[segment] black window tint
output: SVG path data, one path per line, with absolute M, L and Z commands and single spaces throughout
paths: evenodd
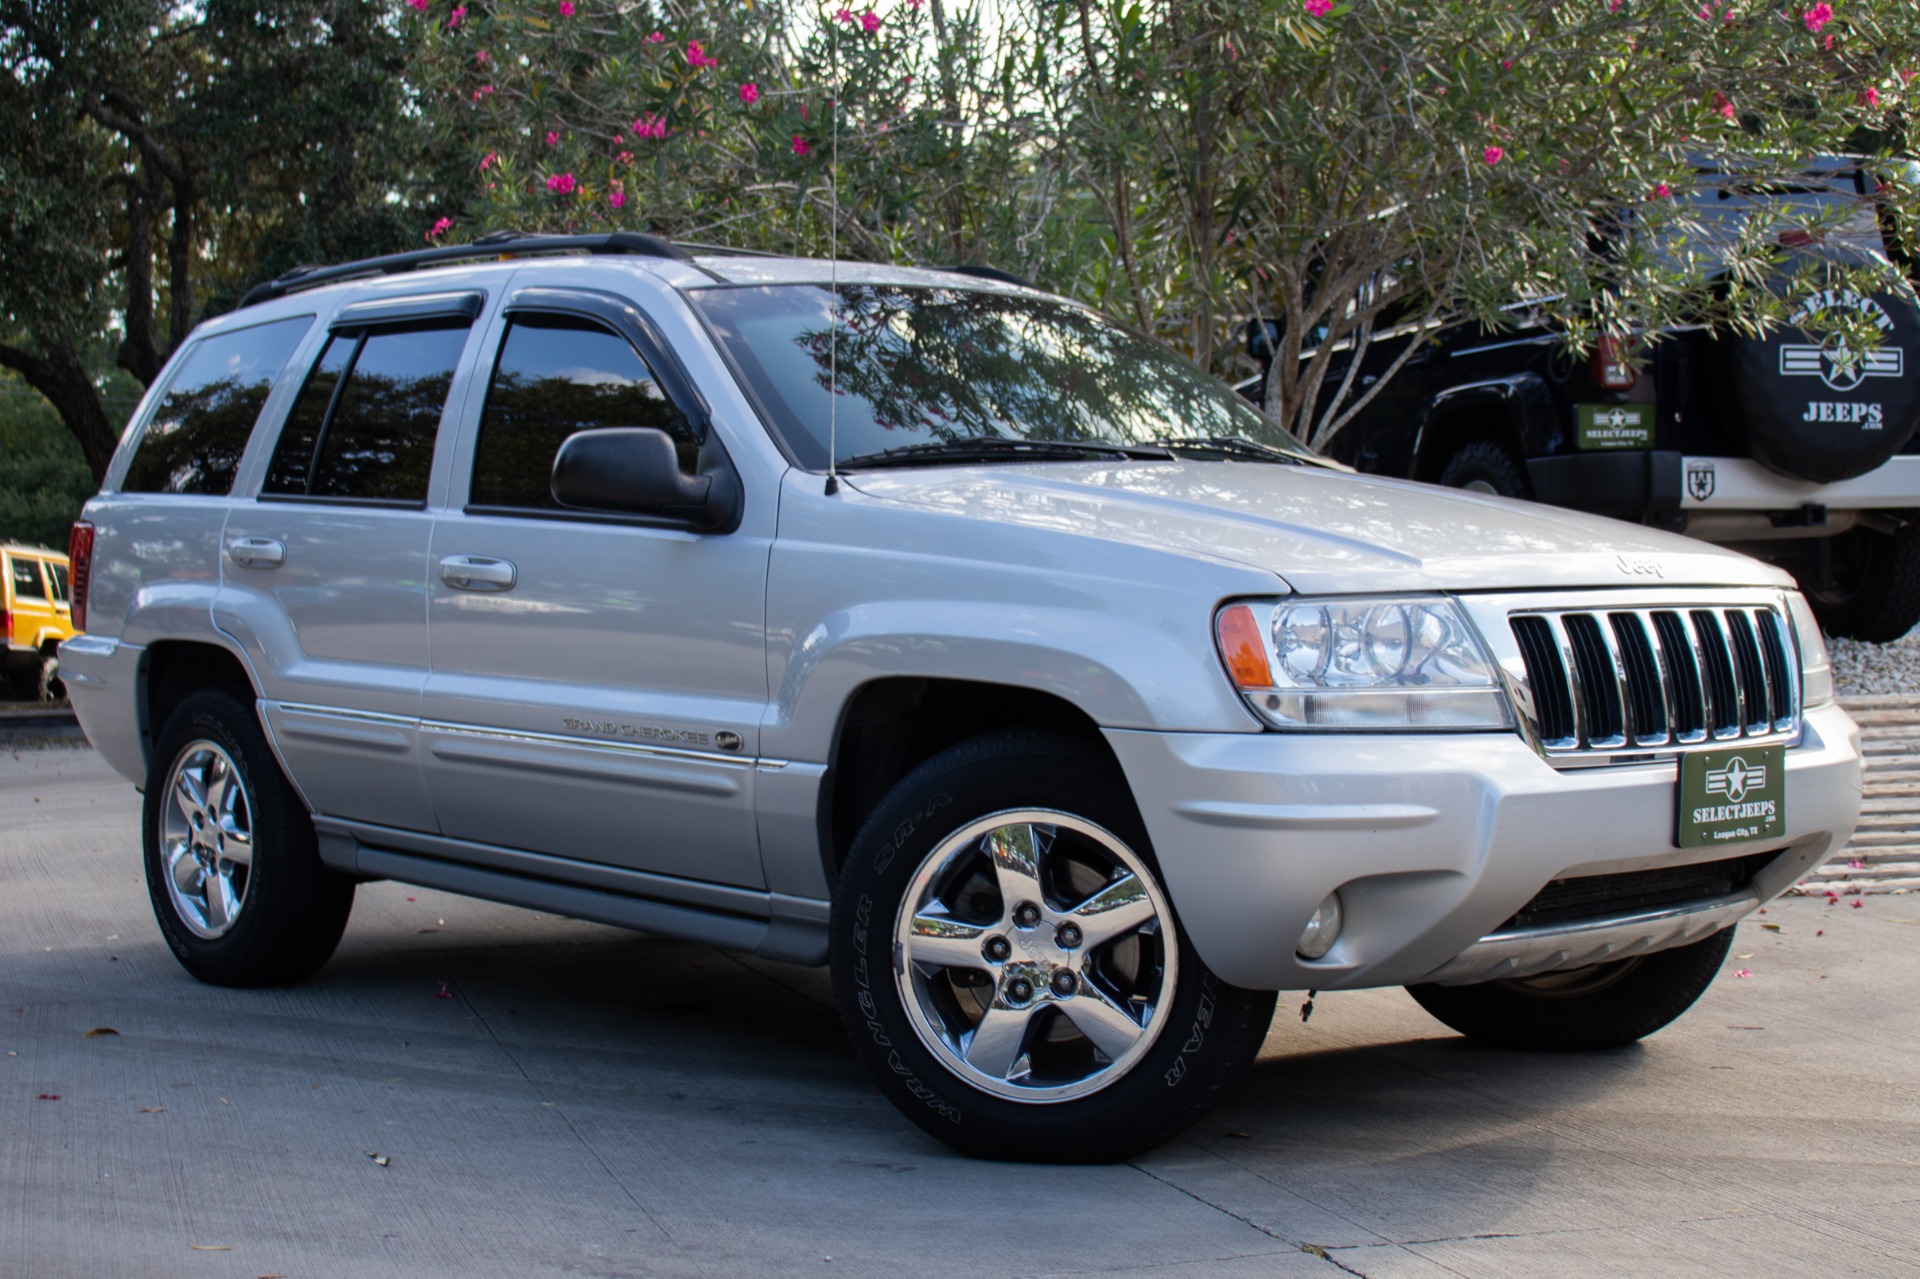
M 284 425 L 263 488 L 264 493 L 304 495 L 307 491 L 314 452 L 334 392 L 359 345 L 358 335 L 336 334 L 330 337 Z
M 11 561 L 11 572 L 15 599 L 23 598 L 44 599 L 46 595 L 40 579 L 38 562 L 24 557 L 13 557 Z
M 646 364 L 626 339 L 590 321 L 524 314 L 514 319 L 498 358 L 479 435 L 470 498 L 471 505 L 558 509 L 549 489 L 554 456 L 568 435 L 595 428 L 640 426 L 663 429 L 677 441 L 683 468 L 691 470 L 697 448 L 690 426 L 662 392 Z
M 468 333 L 465 325 L 456 328 L 428 327 L 373 331 L 365 337 L 332 414 L 324 426 L 310 490 L 311 496 L 424 502 L 436 433 L 456 363 Z
M 205 338 L 196 344 L 172 379 L 140 441 L 122 486 L 124 491 L 137 492 L 224 495 L 231 491 L 238 463 L 273 383 L 312 321 L 308 315 Z

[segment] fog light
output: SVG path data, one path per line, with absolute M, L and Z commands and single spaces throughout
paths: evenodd
M 1341 900 L 1336 890 L 1325 898 L 1310 919 L 1297 944 L 1297 951 L 1301 957 L 1311 960 L 1321 959 L 1330 951 L 1342 928 L 1343 916 Z

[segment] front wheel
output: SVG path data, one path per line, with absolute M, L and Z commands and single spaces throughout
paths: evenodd
M 1207 970 L 1181 929 L 1158 879 L 1147 837 L 1124 783 L 1110 762 L 1079 739 L 1035 732 L 1003 732 L 972 739 L 930 759 L 897 784 L 866 822 L 850 851 L 835 897 L 831 946 L 836 1000 L 857 1054 L 887 1097 L 924 1130 L 964 1152 L 990 1158 L 1048 1162 L 1101 1162 L 1124 1158 L 1169 1139 L 1203 1115 L 1257 1053 L 1271 1019 L 1275 995 L 1229 987 Z
M 1564 971 L 1464 986 L 1417 985 L 1406 988 L 1416 1001 L 1441 1022 L 1472 1039 L 1500 1047 L 1545 1050 L 1595 1050 L 1630 1044 L 1666 1026 L 1691 1007 L 1717 976 L 1729 950 L 1735 930 L 1730 927 L 1699 942 L 1649 954 Z
M 162 934 L 182 965 L 198 979 L 223 986 L 255 986 L 298 981 L 318 969 L 331 955 L 342 935 L 353 901 L 354 883 L 320 863 L 311 821 L 298 796 L 280 771 L 252 707 L 225 690 L 205 690 L 188 696 L 170 716 L 152 754 L 144 807 L 144 857 L 150 897 Z

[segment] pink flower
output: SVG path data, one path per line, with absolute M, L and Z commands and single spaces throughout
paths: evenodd
M 1832 20 L 1834 13 L 1831 5 L 1822 0 L 1806 10 L 1801 17 L 1808 32 L 1817 33 Z
M 752 105 L 757 102 L 760 92 L 755 82 L 747 82 L 740 85 L 738 92 L 739 99 L 743 104 Z
M 478 166 L 480 171 L 484 172 L 495 164 L 498 161 L 497 152 L 489 152 L 481 161 Z
M 1609 12 L 1618 12 L 1622 8 L 1623 0 L 1609 0 L 1608 6 Z
M 572 0 L 559 0 L 558 9 L 560 14 L 564 17 L 571 17 L 575 15 L 576 9 L 575 5 Z
M 1666 183 L 1662 182 L 1656 184 L 1653 189 L 1653 197 L 1662 199 L 1670 197 L 1672 192 L 1671 186 Z
M 661 30 L 655 30 L 645 37 L 645 43 L 654 44 L 664 43 L 667 38 Z
M 472 94 L 472 101 L 477 104 L 483 96 L 494 93 L 494 86 L 490 85 L 484 85 L 475 89 Z
M 907 0 L 908 6 L 910 10 L 917 12 L 923 7 L 923 0 Z
M 803 157 L 809 155 L 812 149 L 810 144 L 802 134 L 793 134 L 792 138 L 791 151 L 793 155 Z
M 1735 108 L 1728 97 L 1722 91 L 1715 91 L 1711 101 L 1711 108 L 1728 120 L 1735 118 L 1736 112 Z
M 835 11 L 834 20 L 844 23 L 850 24 L 854 22 L 854 16 L 848 8 L 842 7 Z
M 1497 165 L 1504 157 L 1504 150 L 1497 146 L 1487 146 L 1483 152 L 1483 161 L 1490 166 Z
M 1503 69 L 1511 69 L 1513 64 L 1511 59 L 1503 59 L 1501 63 Z
M 1308 14 L 1317 18 L 1326 16 L 1333 6 L 1331 0 L 1305 0 L 1304 8 Z
M 1742 968 L 1734 971 L 1733 976 L 1737 978 L 1749 978 L 1753 975 L 1750 970 Z
M 620 182 L 616 181 L 611 184 L 606 200 L 611 208 L 618 209 L 624 206 L 627 197 Z
M 623 150 L 618 153 L 616 157 L 616 161 L 621 164 L 631 164 L 635 156 L 632 152 Z
M 666 137 L 667 127 L 663 117 L 653 113 L 649 113 L 633 121 L 631 131 L 636 138 L 659 139 Z
M 879 17 L 872 10 L 863 13 L 860 18 L 860 24 L 864 31 L 870 34 L 876 32 L 881 24 Z
M 569 172 L 550 175 L 546 182 L 548 189 L 553 192 L 560 195 L 572 194 L 578 185 L 575 176 Z
M 550 130 L 546 135 L 546 144 L 550 147 L 557 145 L 560 139 L 559 133 Z
M 426 12 L 429 6 L 429 0 L 407 0 L 408 5 L 417 11 L 422 13 Z
M 445 216 L 436 221 L 433 225 L 425 234 L 423 238 L 429 242 L 442 236 L 453 226 L 453 221 Z
M 478 49 L 475 54 L 475 60 L 477 65 L 484 65 L 491 57 L 490 53 L 484 49 Z
M 1864 901 L 1857 899 L 1850 904 L 1852 909 L 1860 909 L 1864 907 Z
M 703 45 L 697 41 L 688 41 L 685 57 L 688 64 L 697 69 L 708 67 L 715 67 L 719 65 L 718 59 L 706 53 Z
M 1860 100 L 1864 105 L 1875 107 L 1880 105 L 1880 96 L 1876 88 L 1869 87 L 1860 94 Z
M 450 12 L 447 24 L 449 29 L 458 27 L 467 15 L 468 9 L 464 4 L 455 8 Z

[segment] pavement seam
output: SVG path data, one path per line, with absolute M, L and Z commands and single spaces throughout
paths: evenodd
M 1344 1272 L 1366 1279 L 1363 1273 L 1346 1266 L 1330 1255 L 1326 1248 L 1300 1240 L 1295 1240 L 1271 1230 L 1248 1217 L 1236 1212 L 1168 1179 L 1137 1163 L 1128 1162 L 1128 1166 L 1169 1188 L 1268 1237 L 1328 1262 Z
M 578 1128 L 571 1117 L 558 1101 L 548 1101 L 543 1087 L 532 1077 L 518 1057 L 500 1037 L 488 1018 L 479 1011 L 454 978 L 450 974 L 444 979 L 447 987 L 487 1033 L 496 1048 L 521 1076 L 542 1103 L 554 1110 L 578 1145 L 599 1165 L 612 1182 L 647 1219 L 670 1245 L 686 1256 L 688 1250 L 674 1236 L 671 1230 L 656 1216 Z

